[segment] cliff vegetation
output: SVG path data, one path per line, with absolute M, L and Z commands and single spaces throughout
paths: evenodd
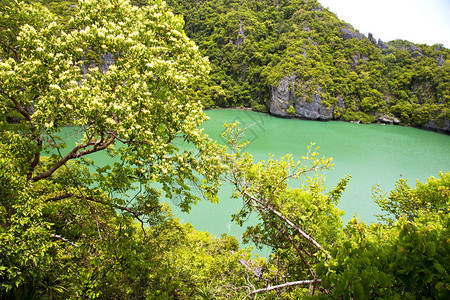
M 200 1 L 192 0 L 168 0 L 175 13 L 184 15 L 186 32 L 197 44 L 202 54 L 209 57 L 212 69 L 208 82 L 202 84 L 195 94 L 207 108 L 245 106 L 257 111 L 268 111 L 276 115 L 325 120 L 338 119 L 349 121 L 399 123 L 448 131 L 450 127 L 450 50 L 440 45 L 415 44 L 404 40 L 385 42 L 375 39 L 371 34 L 367 37 L 322 6 L 315 0 L 268 0 L 264 1 L 234 0 Z

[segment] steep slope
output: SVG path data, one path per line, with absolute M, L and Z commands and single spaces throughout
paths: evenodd
M 194 94 L 201 99 L 206 107 L 223 107 L 246 106 L 258 111 L 267 111 L 278 116 L 325 120 L 338 119 L 368 122 L 379 121 L 425 127 L 450 132 L 450 51 L 440 45 L 431 46 L 414 44 L 407 41 L 393 41 L 388 43 L 365 36 L 341 20 L 314 0 L 221 0 L 211 1 L 189 0 L 167 0 L 175 13 L 184 15 L 186 32 L 198 45 L 203 54 L 209 57 L 212 67 L 210 79 Z

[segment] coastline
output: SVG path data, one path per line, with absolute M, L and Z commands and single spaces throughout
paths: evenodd
M 406 124 L 391 122 L 382 122 L 378 120 L 374 122 L 370 123 L 364 123 L 359 120 L 346 121 L 341 119 L 333 119 L 329 120 L 321 119 L 313 119 L 305 118 L 294 116 L 287 116 L 289 115 L 284 116 L 273 114 L 269 112 L 262 112 L 253 110 L 251 107 L 236 106 L 234 107 L 227 107 L 207 108 L 203 108 L 203 111 L 216 110 L 232 110 L 251 111 L 255 113 L 259 113 L 264 114 L 278 118 L 283 119 L 295 119 L 308 121 L 329 122 L 344 122 L 358 124 L 362 125 L 371 124 L 378 124 L 383 125 L 398 126 L 414 128 L 427 131 L 434 132 L 450 136 L 450 130 L 437 129 L 426 127 L 423 125 L 419 125 L 417 126 Z

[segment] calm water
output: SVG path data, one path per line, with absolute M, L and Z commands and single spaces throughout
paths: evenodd
M 395 186 L 395 181 L 401 177 L 408 179 L 410 186 L 414 186 L 417 178 L 423 182 L 430 176 L 438 177 L 440 171 L 450 171 L 450 137 L 442 134 L 406 127 L 370 124 L 364 125 L 341 122 L 320 122 L 277 118 L 264 114 L 241 110 L 212 110 L 205 113 L 211 118 L 204 125 L 206 131 L 212 139 L 224 144 L 221 137 L 224 122 L 238 121 L 245 126 L 255 123 L 247 133 L 247 139 L 252 143 L 245 149 L 254 156 L 255 162 L 268 158 L 271 152 L 276 159 L 288 153 L 298 158 L 305 154 L 310 143 L 315 141 L 321 155 L 333 158 L 334 168 L 325 173 L 327 187 L 331 188 L 346 174 L 350 174 L 352 178 L 349 183 L 338 206 L 345 211 L 344 222 L 348 221 L 354 214 L 367 223 L 376 221 L 374 214 L 381 212 L 371 198 L 371 188 L 378 183 L 384 191 L 390 191 Z M 221 192 L 219 205 L 203 201 L 193 208 L 189 214 L 182 213 L 178 207 L 172 202 L 173 213 L 184 222 L 190 222 L 198 230 L 207 231 L 216 236 L 227 233 L 239 238 L 244 230 L 231 222 L 231 214 L 236 213 L 241 207 L 241 201 L 229 199 L 231 192 L 231 186 L 224 186 Z M 92 157 L 97 165 L 108 163 L 109 156 L 99 153 Z M 74 131 L 67 128 L 62 135 L 66 136 Z
M 367 223 L 376 221 L 374 214 L 381 212 L 371 198 L 373 185 L 379 184 L 384 191 L 390 191 L 395 186 L 395 181 L 401 177 L 408 179 L 410 186 L 414 186 L 417 178 L 423 182 L 430 176 L 438 177 L 440 171 L 450 171 L 450 137 L 442 134 L 406 127 L 372 124 L 366 125 L 341 122 L 323 122 L 276 118 L 268 115 L 240 110 L 214 110 L 205 112 L 211 119 L 203 125 L 211 138 L 222 143 L 223 123 L 238 120 L 242 125 L 256 123 L 247 133 L 247 137 L 251 144 L 246 150 L 254 156 L 255 161 L 268 158 L 270 152 L 277 158 L 289 153 L 299 159 L 306 151 L 306 146 L 315 141 L 321 155 L 333 158 L 334 168 L 325 173 L 327 187 L 331 188 L 346 174 L 353 176 L 338 206 L 345 211 L 344 223 L 355 215 Z M 212 204 L 204 201 L 192 209 L 189 215 L 182 212 L 173 204 L 174 213 L 183 221 L 192 223 L 196 229 L 206 231 L 218 236 L 222 233 L 228 233 L 239 237 L 243 230 L 231 222 L 230 215 L 240 209 L 240 201 L 229 199 L 231 187 L 224 187 L 219 204 Z

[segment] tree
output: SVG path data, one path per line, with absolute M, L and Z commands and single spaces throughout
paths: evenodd
M 325 188 L 321 172 L 332 166 L 331 159 L 320 157 L 317 151 L 310 147 L 308 153 L 299 161 L 295 163 L 291 156 L 287 155 L 279 160 L 271 159 L 255 163 L 251 155 L 241 151 L 248 143 L 242 140 L 245 136 L 245 130 L 238 127 L 235 123 L 226 125 L 224 136 L 227 140 L 232 152 L 223 158 L 228 169 L 224 179 L 234 185 L 233 199 L 242 199 L 242 209 L 232 217 L 240 226 L 247 220 L 249 215 L 253 212 L 257 214 L 259 222 L 254 226 L 249 226 L 244 234 L 244 239 L 253 241 L 258 247 L 267 246 L 272 252 L 271 260 L 265 274 L 259 277 L 261 289 L 251 291 L 247 296 L 262 292 L 285 288 L 295 287 L 283 294 L 287 295 L 292 290 L 294 295 L 301 296 L 306 291 L 301 289 L 295 289 L 296 286 L 308 286 L 306 290 L 314 294 L 315 289 L 320 287 L 321 280 L 315 270 L 315 265 L 321 262 L 329 256 L 329 252 L 339 238 L 341 233 L 343 212 L 336 207 L 340 197 L 350 177 L 343 178 L 338 185 L 325 195 L 323 192 Z M 288 185 L 290 180 L 295 180 L 300 188 L 292 188 Z
M 197 186 L 210 201 L 217 201 L 218 178 L 222 169 L 216 147 L 198 127 L 206 118 L 201 109 L 201 104 L 187 97 L 187 89 L 206 75 L 209 69 L 207 60 L 200 55 L 195 44 L 188 39 L 183 31 L 183 20 L 169 12 L 163 1 L 151 1 L 150 5 L 140 8 L 130 5 L 128 1 L 96 0 L 80 1 L 75 15 L 65 24 L 58 23 L 55 17 L 44 8 L 19 1 L 2 1 L 0 69 L 1 173 L 0 241 L 2 246 L 0 273 L 2 292 L 24 295 L 37 289 L 39 276 L 47 287 L 59 287 L 55 281 L 71 280 L 58 290 L 61 295 L 72 283 L 72 293 L 84 297 L 99 297 L 98 285 L 101 280 L 91 272 L 101 269 L 102 261 L 109 259 L 117 263 L 112 244 L 124 240 L 120 235 L 145 236 L 145 226 L 162 224 L 168 215 L 167 209 L 160 201 L 161 197 L 179 197 L 182 209 L 186 211 L 202 197 L 191 191 Z M 96 152 L 107 152 L 112 162 L 102 166 L 95 166 L 88 158 Z M 62 127 L 79 137 L 75 146 L 64 139 Z M 141 229 L 136 229 L 133 220 L 142 223 Z M 140 238 L 142 251 L 144 237 Z
M 437 213 L 441 211 L 447 214 L 449 209 L 450 189 L 450 172 L 442 173 L 438 174 L 440 178 L 430 177 L 425 184 L 417 181 L 415 189 L 407 186 L 407 180 L 403 179 L 399 179 L 394 190 L 390 192 L 388 197 L 376 186 L 373 197 L 375 201 L 386 214 L 377 216 L 381 221 L 385 221 L 389 224 L 392 224 L 403 216 L 407 219 L 411 221 L 422 213 Z
M 228 124 L 225 133 L 232 150 L 224 159 L 228 167 L 226 179 L 235 186 L 233 197 L 243 201 L 243 207 L 233 218 L 242 225 L 253 211 L 258 215 L 258 224 L 247 228 L 244 237 L 259 246 L 268 246 L 272 251 L 269 262 L 260 272 L 246 297 L 265 292 L 265 297 L 339 299 L 412 299 L 420 296 L 436 299 L 448 299 L 448 238 L 448 195 L 449 189 L 448 174 L 441 173 L 439 179 L 430 177 L 425 184 L 418 182 L 414 189 L 407 186 L 405 180 L 400 180 L 387 199 L 381 191 L 375 197 L 377 202 L 388 215 L 383 217 L 389 224 L 372 224 L 368 226 L 354 218 L 342 229 L 342 213 L 335 206 L 349 179 L 345 178 L 327 194 L 323 194 L 324 186 L 320 173 L 331 166 L 330 159 L 319 158 L 318 153 L 311 150 L 296 164 L 289 155 L 279 160 L 272 159 L 255 163 L 251 155 L 240 152 L 247 142 L 241 142 L 245 132 L 234 124 Z M 291 188 L 288 183 L 292 179 L 299 180 L 300 188 Z
M 449 251 L 449 217 L 448 213 L 449 199 L 449 172 L 441 174 L 439 179 L 430 177 L 425 184 L 418 182 L 415 188 L 408 187 L 405 180 L 399 180 L 396 187 L 390 194 L 387 200 L 383 194 L 375 195 L 376 201 L 387 214 L 381 217 L 382 221 L 388 221 L 387 225 L 374 223 L 368 226 L 354 218 L 349 223 L 344 230 L 344 235 L 331 252 L 331 258 L 317 265 L 317 273 L 322 279 L 323 286 L 330 291 L 325 298 L 364 299 L 416 299 L 421 297 L 435 299 L 448 299 L 450 292 L 448 267 Z

